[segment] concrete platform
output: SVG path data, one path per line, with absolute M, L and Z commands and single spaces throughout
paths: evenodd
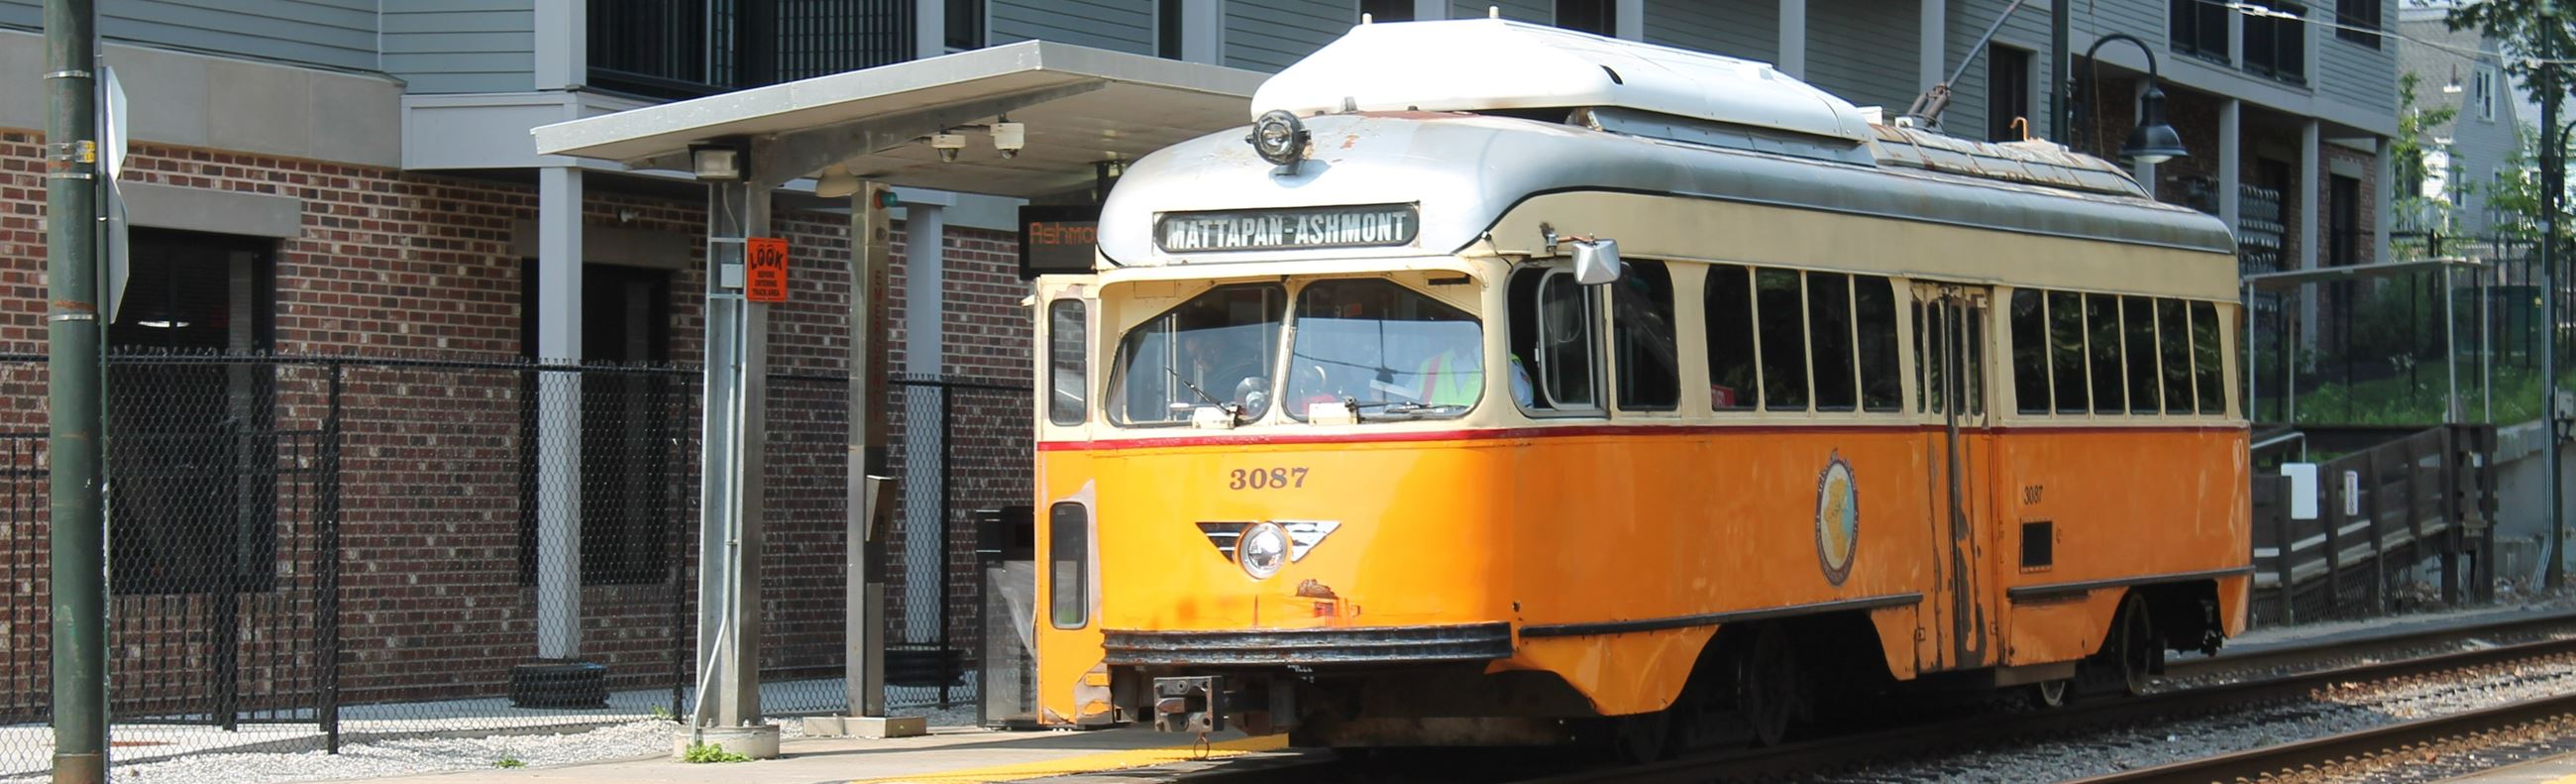
M 2226 642 L 2216 658 L 2250 654 L 2279 649 L 2337 643 L 2359 643 L 2381 638 L 2432 630 L 2555 616 L 2576 617 L 2576 599 L 2558 598 L 2514 606 L 2478 607 L 2344 621 L 2330 621 L 2282 626 L 2256 627 Z M 2176 654 L 2175 659 L 2198 658 L 2198 654 Z
M 2450 782 L 2484 784 L 2576 784 L 2576 755 L 2564 755 L 2510 765 L 2479 773 L 2446 780 Z
M 858 784 L 1006 782 L 1100 773 L 1145 766 L 1183 764 L 1198 767 L 1259 759 L 1287 758 L 1310 752 L 1286 751 L 1284 735 L 1245 738 L 1239 732 L 1214 735 L 1207 746 L 1194 748 L 1189 738 L 1140 728 L 1077 732 L 1006 732 L 964 728 L 935 728 L 926 736 L 896 739 L 790 738 L 783 741 L 780 759 L 753 762 L 691 764 L 660 757 L 549 768 L 458 772 L 374 780 L 412 784 L 712 784 L 719 782 L 852 782 Z

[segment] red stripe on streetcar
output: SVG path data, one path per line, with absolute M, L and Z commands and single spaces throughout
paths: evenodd
M 1201 436 L 1038 442 L 1037 451 L 1110 451 L 1136 449 L 1230 446 L 1257 446 L 1478 441 L 1601 436 L 1812 435 L 1841 435 L 1942 432 L 1944 425 L 1915 423 L 1902 425 L 1694 425 L 1690 426 L 1602 425 L 1330 434 Z M 2006 432 L 2025 434 L 2098 434 L 2117 433 L 2160 434 L 2216 432 L 2246 433 L 2247 427 L 2226 425 L 2080 426 L 2018 425 L 1962 428 L 1962 432 L 1991 434 Z

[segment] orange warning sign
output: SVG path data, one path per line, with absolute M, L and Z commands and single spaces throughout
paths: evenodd
M 779 303 L 787 301 L 789 276 L 788 243 L 784 238 L 766 237 L 753 237 L 746 240 L 746 273 L 745 282 L 746 298 L 752 302 Z

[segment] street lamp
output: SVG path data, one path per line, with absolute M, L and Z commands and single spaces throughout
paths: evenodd
M 2188 155 L 2175 129 L 2167 123 L 2156 58 L 2151 49 L 2141 40 L 2127 34 L 2115 33 L 2101 37 L 2085 52 L 2087 83 L 2092 83 L 2099 64 L 2097 53 L 2103 45 L 2116 41 L 2124 41 L 2137 47 L 2145 57 L 2147 66 L 2147 89 L 2139 102 L 2139 123 L 2131 130 L 2119 154 L 2123 158 L 2146 164 L 2155 164 Z M 2077 93 L 2077 103 L 2093 97 Z

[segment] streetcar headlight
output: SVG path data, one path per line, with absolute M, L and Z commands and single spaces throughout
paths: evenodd
M 1290 541 L 1285 529 L 1274 523 L 1260 523 L 1245 530 L 1237 544 L 1238 561 L 1246 573 L 1255 579 L 1265 579 L 1277 573 L 1289 559 Z
M 1309 137 L 1308 132 L 1294 114 L 1283 110 L 1273 110 L 1260 115 L 1246 140 L 1254 147 L 1258 156 L 1269 163 L 1285 166 L 1294 164 L 1302 159 Z

